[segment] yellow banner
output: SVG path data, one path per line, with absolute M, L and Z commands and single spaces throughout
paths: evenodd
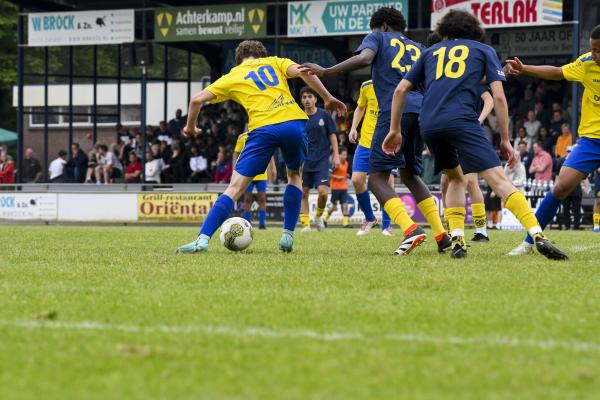
M 138 194 L 138 221 L 145 221 L 191 222 L 202 222 L 210 210 L 219 195 L 215 193 L 149 193 L 147 194 Z

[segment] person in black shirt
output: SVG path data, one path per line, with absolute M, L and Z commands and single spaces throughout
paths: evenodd
M 37 183 L 41 181 L 43 175 L 43 171 L 40 163 L 37 159 L 33 157 L 33 151 L 30 147 L 25 150 L 25 155 L 24 159 L 22 163 L 23 173 L 23 179 L 25 183 Z
M 71 146 L 71 154 L 65 166 L 66 174 L 68 183 L 80 183 L 84 182 L 88 165 L 88 158 L 86 154 L 80 148 L 79 143 L 73 143 Z

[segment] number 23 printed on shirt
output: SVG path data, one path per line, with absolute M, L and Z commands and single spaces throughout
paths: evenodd
M 465 73 L 466 67 L 466 63 L 465 61 L 469 55 L 469 48 L 464 45 L 458 45 L 450 48 L 448 52 L 448 62 L 445 63 L 447 47 L 441 47 L 432 53 L 437 57 L 436 76 L 436 80 L 440 79 L 444 75 L 449 78 L 455 79 L 460 77 Z
M 391 66 L 398 69 L 402 72 L 408 72 L 412 66 L 421 55 L 421 50 L 417 47 L 411 44 L 405 46 L 404 42 L 394 37 L 390 42 L 390 46 L 395 47 L 399 47 L 398 52 L 394 58 L 392 62 Z M 400 63 L 406 51 L 411 52 L 410 59 L 410 64 L 402 65 Z
M 262 91 L 266 90 L 267 86 L 277 86 L 279 83 L 279 79 L 273 67 L 269 65 L 265 65 L 258 68 L 257 71 L 251 71 L 243 78 L 246 80 L 251 79 L 257 87 L 259 89 Z

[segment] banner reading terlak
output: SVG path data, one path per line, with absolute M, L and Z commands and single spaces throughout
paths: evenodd
M 158 42 L 189 41 L 260 38 L 266 36 L 266 5 L 256 4 L 234 4 L 232 5 L 225 5 L 190 7 L 164 8 L 155 10 L 155 28 L 154 40 Z
M 151 194 L 138 194 L 138 221 L 190 222 L 202 222 L 210 210 L 219 195 L 215 193 L 153 193 Z

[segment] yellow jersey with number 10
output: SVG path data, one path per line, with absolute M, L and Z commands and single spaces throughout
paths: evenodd
M 562 66 L 562 71 L 565 78 L 570 81 L 580 82 L 584 87 L 584 92 L 582 98 L 582 104 L 581 117 L 578 132 L 580 136 L 595 139 L 600 139 L 600 66 L 593 61 L 590 53 L 586 53 L 573 62 L 569 64 Z
M 248 136 L 248 132 L 244 132 L 246 133 L 243 133 L 238 136 L 234 150 L 235 153 L 241 154 L 245 146 Z M 253 180 L 254 181 L 263 181 L 268 179 L 267 174 L 267 170 L 262 174 L 256 175 Z
M 370 149 L 379 111 L 379 108 L 372 80 L 369 80 L 362 83 L 359 96 L 357 103 L 360 107 L 365 109 L 360 136 L 359 145 Z
M 205 89 L 217 96 L 210 103 L 218 103 L 228 100 L 232 100 L 243 106 L 246 110 L 249 118 L 248 131 L 267 125 L 271 125 L 293 120 L 304 120 L 309 119 L 300 108 L 291 94 L 288 86 L 287 79 L 292 77 L 287 74 L 288 67 L 297 64 L 288 58 L 266 57 L 257 59 L 247 60 L 239 65 L 210 85 Z

